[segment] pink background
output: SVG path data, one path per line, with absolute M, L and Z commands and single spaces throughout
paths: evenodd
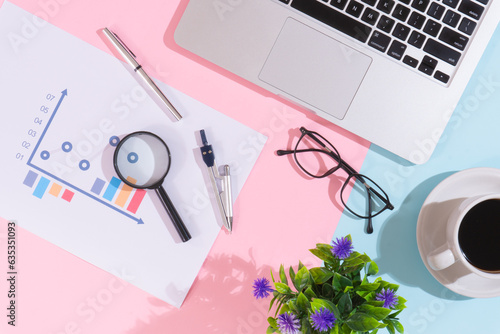
M 281 264 L 296 266 L 299 259 L 307 265 L 320 263 L 307 251 L 318 242 L 329 243 L 342 212 L 338 199 L 342 179 L 311 180 L 300 174 L 291 159 L 275 156 L 275 150 L 289 147 L 297 139 L 300 125 L 320 132 L 337 146 L 344 159 L 359 170 L 367 151 L 369 143 L 299 108 L 275 98 L 261 89 L 232 75 L 181 49 L 173 41 L 174 31 L 188 0 L 106 0 L 13 0 L 15 4 L 94 46 L 110 53 L 97 31 L 107 26 L 120 35 L 135 53 L 149 74 L 221 112 L 268 136 L 265 145 L 256 138 L 252 145 L 263 148 L 260 158 L 236 201 L 234 229 L 231 235 L 221 232 L 181 308 L 177 309 L 131 285 L 24 230 L 18 229 L 18 293 L 17 327 L 7 326 L 3 310 L 0 323 L 0 333 L 42 333 L 46 334 L 101 333 L 213 333 L 230 334 L 266 333 L 269 300 L 255 300 L 252 295 L 252 283 L 255 278 L 268 275 L 271 268 L 275 273 Z M 7 229 L 6 221 L 0 221 L 0 260 L 5 260 Z M 0 309 L 5 310 L 7 285 L 3 277 L 0 281 Z M 127 277 L 127 272 L 117 272 L 118 276 Z

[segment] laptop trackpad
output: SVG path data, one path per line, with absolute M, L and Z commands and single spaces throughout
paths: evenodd
M 306 106 L 311 105 L 337 118 L 343 119 L 372 61 L 370 57 L 293 19 L 288 18 L 259 75 L 260 79 L 282 91 L 287 93 L 302 101 Z

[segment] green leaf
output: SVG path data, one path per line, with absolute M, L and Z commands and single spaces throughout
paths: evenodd
M 378 265 L 373 261 L 371 261 L 367 263 L 366 270 L 368 276 L 372 275 L 376 275 L 377 274 L 379 270 Z
M 389 317 L 390 318 L 395 318 L 404 310 L 402 309 L 400 310 L 399 310 L 396 312 L 390 314 Z
M 287 278 L 285 274 L 284 267 L 283 265 L 280 265 L 279 273 L 281 282 L 288 285 L 288 283 Z
M 346 259 L 343 264 L 342 266 L 345 268 L 354 267 L 365 264 L 365 261 L 359 257 L 358 258 L 350 259 Z
M 329 261 L 333 260 L 333 256 L 330 254 L 326 254 L 322 251 L 318 249 L 310 249 L 309 251 L 314 255 L 320 259 L 324 261 Z
M 302 269 L 304 266 L 301 261 L 299 261 L 298 268 L 298 270 Z
M 275 294 L 270 303 L 269 310 L 267 311 L 270 311 L 271 310 L 274 303 L 278 297 L 278 296 L 279 295 Z
M 347 319 L 346 323 L 348 327 L 355 331 L 360 331 L 362 332 L 372 330 L 379 327 L 379 322 L 374 318 L 366 314 L 359 312 L 357 312 Z
M 327 298 L 332 299 L 334 295 L 334 290 L 331 284 L 327 283 L 324 283 L 322 286 L 322 292 L 321 292 L 323 297 Z
M 383 320 L 384 324 L 385 324 L 387 325 L 387 329 L 390 334 L 395 334 L 395 330 L 394 326 L 390 320 Z
M 347 262 L 355 260 L 360 260 L 365 263 L 370 262 L 371 262 L 371 258 L 368 255 L 359 253 L 360 252 L 353 251 L 350 256 L 346 258 L 344 263 Z
M 399 288 L 399 285 L 387 282 L 388 281 L 381 280 L 380 283 L 380 288 L 383 289 L 385 288 L 386 290 L 389 289 L 390 289 L 396 292 Z
M 406 304 L 406 299 L 400 296 L 398 296 L 398 302 L 396 306 L 395 307 L 396 310 L 402 310 L 406 308 L 405 302 Z
M 371 258 L 365 253 L 361 255 L 360 255 L 359 259 L 360 257 L 365 263 L 369 263 L 372 262 Z
M 334 274 L 335 273 L 333 273 L 327 269 L 322 267 L 317 267 L 315 268 L 311 268 L 310 271 L 311 274 L 315 283 L 318 284 L 322 284 L 329 280 Z
M 359 307 L 359 310 L 371 316 L 377 320 L 380 321 L 386 318 L 392 311 L 393 310 L 387 308 L 381 307 L 375 307 L 370 305 L 364 304 Z
M 311 325 L 308 319 L 308 317 L 305 317 L 301 319 L 301 333 L 306 334 L 311 334 L 312 332 L 312 330 Z
M 356 258 L 360 256 L 362 254 L 356 251 L 354 251 L 350 254 L 351 255 L 344 260 L 351 260 Z
M 335 273 L 333 277 L 333 280 L 332 284 L 334 289 L 338 291 L 342 291 L 348 286 L 353 286 L 352 281 L 345 277 L 337 273 Z
M 311 307 L 311 304 L 307 297 L 302 293 L 302 292 L 298 295 L 296 304 L 300 311 L 305 312 Z
M 278 292 L 274 292 L 279 295 L 278 296 L 277 300 L 278 302 L 276 309 L 275 316 L 278 316 L 276 315 L 281 314 L 288 311 L 289 309 L 289 307 L 287 303 L 289 299 L 293 296 L 291 295 L 279 294 Z
M 364 268 L 364 264 L 362 264 L 355 266 L 351 267 L 347 267 L 343 268 L 342 273 L 347 276 L 348 275 L 354 279 L 356 277 L 358 277 L 359 280 L 360 273 L 363 268 Z
M 331 245 L 318 243 L 315 249 L 310 249 L 310 252 L 322 260 L 326 262 L 334 263 L 338 262 L 338 258 L 337 260 L 333 255 L 332 251 L 332 247 Z
M 267 320 L 271 328 L 276 329 L 278 329 L 278 325 L 275 318 L 271 317 L 268 317 Z
M 319 243 L 316 244 L 316 249 L 317 249 L 327 254 L 332 254 L 331 250 L 332 250 L 333 247 L 329 244 Z
M 297 273 L 295 277 L 295 287 L 296 285 L 298 291 L 302 291 L 309 283 L 309 279 L 310 275 L 309 271 L 304 265 Z
M 289 269 L 289 274 L 290 278 L 292 281 L 293 283 L 295 279 L 295 272 L 293 268 L 292 267 L 291 265 Z
M 279 314 L 282 314 L 290 311 L 290 309 L 288 305 L 289 304 L 283 304 L 280 310 Z
M 340 299 L 338 304 L 337 306 L 341 314 L 351 312 L 352 308 L 352 301 L 349 294 L 347 293 L 345 293 Z
M 290 301 L 289 299 L 287 306 L 288 304 L 289 310 L 290 310 L 294 313 L 297 314 L 299 313 L 299 309 L 296 303 L 296 299 L 291 299 Z
M 278 323 L 275 321 L 277 320 L 272 317 L 268 317 L 270 318 L 267 318 L 267 321 L 271 327 L 276 328 L 278 328 Z
M 377 307 L 383 307 L 384 303 L 384 301 L 370 300 L 365 303 L 368 305 L 369 305 Z
M 292 292 L 292 291 L 289 286 L 283 283 L 277 282 L 274 283 L 276 289 L 279 293 L 286 294 L 291 294 Z
M 398 332 L 402 334 L 406 331 L 405 330 L 403 326 L 399 321 L 395 320 L 393 320 L 392 323 Z
M 380 285 L 379 283 L 363 283 L 356 288 L 356 289 L 362 291 L 374 291 L 378 289 Z
M 349 328 L 347 324 L 344 323 L 342 327 L 341 326 L 341 330 L 340 333 L 345 334 L 351 334 L 353 331 Z
M 276 329 L 275 329 L 270 326 L 267 328 L 266 334 L 269 334 L 276 333 Z
M 335 323 L 334 327 L 332 328 L 331 329 L 329 333 L 330 334 L 339 334 L 339 327 L 338 323 Z
M 319 298 L 315 298 L 311 303 L 311 308 L 314 313 L 322 308 L 325 308 L 329 310 L 334 313 L 337 319 L 338 317 L 336 316 L 340 316 L 340 314 L 337 307 L 331 302 L 327 300 Z
M 366 300 L 370 300 L 367 297 L 368 294 L 369 296 L 370 292 L 366 291 L 356 291 L 357 295 L 358 295 L 365 299 Z
M 312 291 L 311 287 L 308 287 L 304 292 L 305 296 L 309 299 L 316 298 L 317 296 L 313 290 Z

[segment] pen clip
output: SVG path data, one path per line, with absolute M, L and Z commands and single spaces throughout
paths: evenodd
M 123 47 L 135 58 L 137 58 L 136 56 L 131 49 L 127 47 L 127 46 L 118 35 L 114 32 L 110 30 L 111 33 L 117 40 L 122 46 Z
M 233 216 L 232 207 L 232 201 L 231 180 L 230 169 L 229 165 L 224 165 L 224 174 L 222 177 L 222 185 L 223 189 L 222 191 L 224 202 L 223 200 L 224 207 L 226 214 L 227 217 L 231 217 Z M 232 221 L 228 223 L 232 225 Z

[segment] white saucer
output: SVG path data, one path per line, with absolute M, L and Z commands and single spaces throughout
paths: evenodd
M 427 197 L 421 209 L 417 223 L 417 243 L 422 260 L 429 271 L 439 282 L 454 292 L 468 297 L 483 298 L 500 296 L 500 280 L 490 279 L 474 274 L 469 274 L 462 264 L 456 263 L 446 269 L 438 271 L 433 270 L 427 263 L 427 255 L 436 248 L 445 243 L 446 222 L 453 208 L 465 198 L 492 193 L 500 193 L 500 169 L 490 168 L 473 168 L 458 172 L 450 176 L 437 185 Z

